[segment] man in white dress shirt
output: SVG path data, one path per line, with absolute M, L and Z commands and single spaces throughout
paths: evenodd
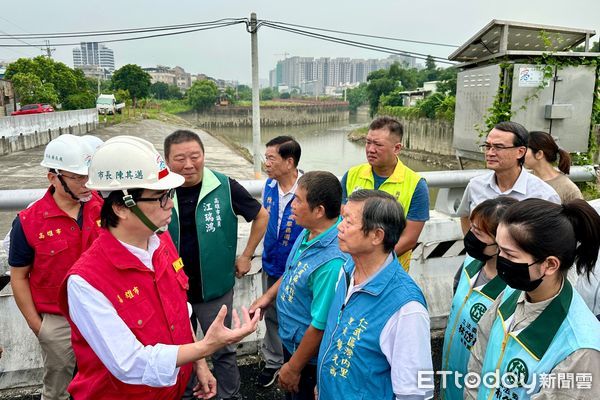
M 520 201 L 527 198 L 539 198 L 560 204 L 560 198 L 554 189 L 539 178 L 523 169 L 529 134 L 525 127 L 515 122 L 508 121 L 498 123 L 488 134 L 484 143 L 480 146 L 485 155 L 486 167 L 492 171 L 471 179 L 465 191 L 457 212 L 457 216 L 461 217 L 461 226 L 464 234 L 470 229 L 469 215 L 477 205 L 485 200 L 504 195 L 512 197 Z

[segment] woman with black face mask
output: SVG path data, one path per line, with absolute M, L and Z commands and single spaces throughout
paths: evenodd
M 471 227 L 464 239 L 464 243 L 467 254 L 458 274 L 459 279 L 455 291 L 445 334 L 442 359 L 442 370 L 457 372 L 464 375 L 467 371 L 467 366 L 471 347 L 475 341 L 477 333 L 476 327 L 479 319 L 505 287 L 505 282 L 497 276 L 496 265 L 496 255 L 498 251 L 495 238 L 497 227 L 501 217 L 510 206 L 518 201 L 505 195 L 497 198 L 487 200 L 479 204 L 472 212 L 470 216 Z M 441 392 L 442 399 L 463 399 L 462 378 L 456 383 L 454 376 L 450 376 Z
M 511 206 L 501 219 L 496 238 L 498 245 L 497 268 L 499 276 L 509 285 L 479 321 L 477 341 L 472 349 L 468 367 L 471 374 L 483 378 L 481 386 L 465 389 L 465 398 L 494 398 L 498 392 L 502 398 L 517 399 L 600 399 L 600 323 L 565 277 L 574 262 L 579 274 L 589 274 L 593 269 L 600 245 L 600 217 L 590 205 L 579 199 L 560 205 L 537 199 L 528 199 Z

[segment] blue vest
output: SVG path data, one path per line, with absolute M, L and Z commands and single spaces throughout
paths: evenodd
M 269 214 L 269 219 L 263 243 L 264 248 L 262 256 L 262 268 L 269 276 L 278 278 L 284 273 L 287 258 L 296 239 L 303 228 L 296 224 L 291 212 L 291 200 L 286 206 L 283 213 L 280 227 L 278 227 L 279 203 L 279 190 L 277 181 L 269 178 L 266 182 L 263 197 L 263 204 Z
M 590 311 L 578 293 L 573 290 L 571 285 L 566 279 L 561 291 L 529 326 L 517 332 L 510 332 L 518 299 L 522 292 L 507 287 L 504 293 L 491 329 L 482 367 L 482 376 L 498 370 L 500 378 L 511 372 L 516 379 L 504 378 L 513 389 L 500 383 L 498 387 L 480 387 L 477 399 L 504 398 L 529 399 L 532 395 L 539 392 L 543 380 L 541 374 L 549 374 L 556 366 L 574 352 L 583 348 L 600 350 L 600 323 Z M 518 382 L 526 382 L 522 387 Z M 555 376 L 555 385 L 559 378 Z
M 505 289 L 506 284 L 498 275 L 482 287 L 476 289 L 473 287 L 485 263 L 467 255 L 464 262 L 459 283 L 453 299 L 445 334 L 441 370 L 458 372 L 464 375 L 469 371 L 467 367 L 470 354 L 470 350 L 476 340 L 478 321 L 498 296 Z M 454 376 L 448 376 L 446 387 L 441 389 L 441 398 L 450 400 L 463 399 L 463 380 L 459 379 L 459 387 L 456 386 Z
M 388 321 L 402 306 L 411 301 L 417 301 L 426 307 L 425 299 L 420 289 L 399 264 L 398 259 L 394 256 L 393 261 L 382 269 L 378 274 L 359 291 L 353 294 L 344 306 L 351 275 L 355 267 L 352 259 L 344 265 L 344 274 L 338 282 L 335 295 L 329 314 L 319 353 L 317 373 L 319 400 L 395 399 L 391 378 L 391 368 L 379 345 L 381 332 Z
M 339 250 L 336 227 L 340 220 L 338 220 L 333 228 L 325 232 L 318 237 L 298 256 L 297 252 L 307 231 L 303 230 L 294 244 L 286 263 L 286 268 L 278 291 L 276 303 L 279 325 L 279 335 L 283 344 L 292 355 L 301 341 L 312 320 L 311 315 L 311 306 L 313 298 L 312 291 L 309 287 L 309 278 L 314 271 L 331 260 L 339 258 L 344 260 L 347 256 Z

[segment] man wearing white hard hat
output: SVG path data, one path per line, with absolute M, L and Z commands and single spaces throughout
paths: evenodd
M 237 342 L 257 329 L 258 317 L 250 319 L 247 310 L 243 310 L 243 326 L 235 313 L 233 330 L 222 325 L 228 309 L 224 306 L 202 340 L 195 342 L 189 318 L 190 308 L 187 302 L 188 279 L 184 271 L 182 261 L 166 229 L 170 221 L 174 189 L 184 182 L 184 177 L 170 171 L 163 159 L 150 142 L 130 136 L 119 136 L 109 140 L 97 149 L 91 161 L 88 188 L 99 191 L 105 199 L 101 212 L 102 232 L 92 246 L 70 269 L 60 291 L 60 307 L 71 323 L 73 347 L 78 361 L 78 372 L 68 389 L 74 399 L 114 400 L 128 398 L 153 399 L 179 399 L 194 369 L 200 383 L 194 388 L 195 397 L 210 398 L 216 394 L 216 382 L 203 358 L 222 347 Z
M 44 369 L 42 396 L 44 400 L 53 399 L 68 399 L 67 387 L 72 378 L 75 360 L 71 346 L 69 324 L 62 315 L 58 303 L 58 293 L 60 285 L 72 265 L 97 237 L 100 229 L 100 211 L 103 200 L 84 185 L 88 178 L 88 167 L 91 156 L 90 148 L 80 137 L 65 134 L 49 142 L 45 149 L 42 166 L 48 169 L 47 175 L 50 185 L 45 195 L 20 213 L 15 219 L 10 233 L 9 262 L 11 269 L 11 286 L 16 303 L 31 329 L 38 339 L 42 350 Z

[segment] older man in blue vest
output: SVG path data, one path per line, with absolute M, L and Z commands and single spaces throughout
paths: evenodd
M 418 381 L 419 371 L 432 371 L 429 318 L 423 293 L 401 266 L 393 250 L 406 224 L 401 208 L 393 196 L 381 191 L 362 189 L 351 194 L 343 211 L 343 220 L 338 227 L 339 245 L 342 251 L 350 254 L 352 259 L 345 264 L 338 280 L 319 352 L 318 369 L 318 396 L 319 400 L 356 399 L 427 399 L 432 395 L 431 391 L 421 388 Z
M 302 173 L 297 169 L 301 154 L 300 144 L 291 136 L 279 136 L 272 139 L 266 144 L 265 161 L 265 169 L 269 177 L 266 182 L 263 193 L 263 204 L 269 214 L 269 220 L 263 244 L 264 248 L 262 258 L 262 276 L 263 292 L 267 292 L 270 287 L 280 278 L 284 271 L 287 258 L 297 237 L 302 230 L 293 217 L 291 207 L 298 180 Z M 282 345 L 278 332 L 277 310 L 271 306 L 264 315 L 266 330 L 261 349 L 262 354 L 265 365 L 257 379 L 257 386 L 268 387 L 275 382 L 279 370 L 284 360 Z
M 268 291 L 251 306 L 250 312 L 272 306 L 276 301 L 279 325 L 279 333 L 283 346 L 285 364 L 281 367 L 279 375 L 279 384 L 286 392 L 286 398 L 296 400 L 313 399 L 316 380 L 316 358 L 338 275 L 346 257 L 338 248 L 337 231 L 341 201 L 341 185 L 332 173 L 321 171 L 313 171 L 305 174 L 299 179 L 292 206 L 292 211 L 297 224 L 305 228 L 298 237 L 287 260 L 284 274 Z

